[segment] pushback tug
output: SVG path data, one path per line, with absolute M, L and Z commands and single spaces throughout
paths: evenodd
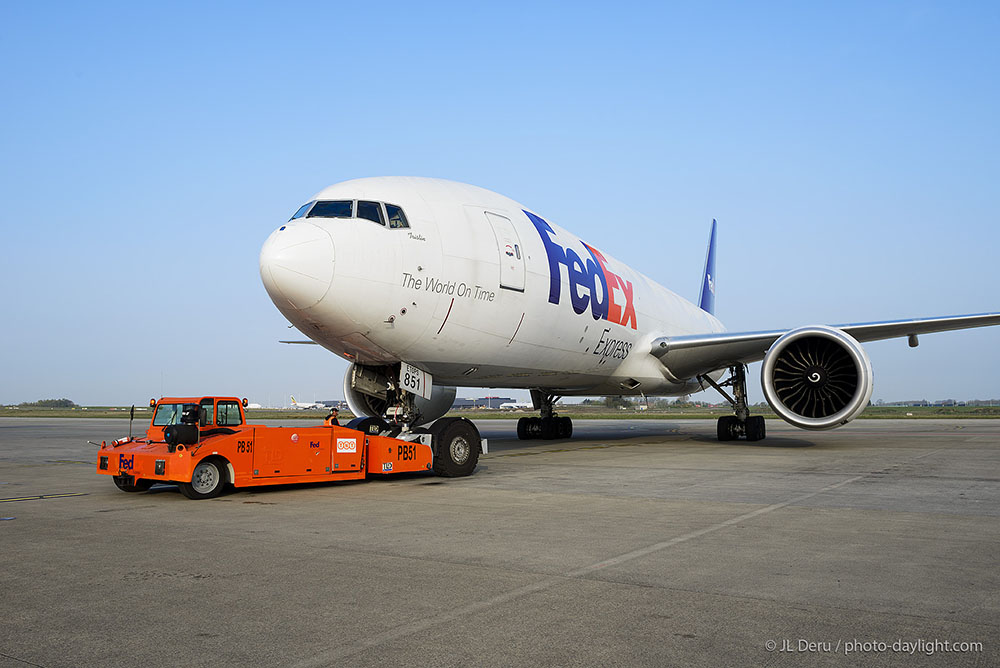
M 96 472 L 112 476 L 117 488 L 127 492 L 147 491 L 154 483 L 177 483 L 182 493 L 193 500 L 217 497 L 228 483 L 238 488 L 268 485 L 365 479 L 368 475 L 428 471 L 447 477 L 471 475 L 481 452 L 487 452 L 487 444 L 470 421 L 463 418 L 440 418 L 429 428 L 403 432 L 402 427 L 371 417 L 357 418 L 345 426 L 272 427 L 246 424 L 245 401 L 233 397 L 207 396 L 203 397 L 168 397 L 149 401 L 154 414 L 144 438 L 127 438 L 101 443 Z

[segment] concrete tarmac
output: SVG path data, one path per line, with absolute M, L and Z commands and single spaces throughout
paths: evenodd
M 761 665 L 1000 666 L 1000 420 L 862 420 L 831 432 L 805 432 L 768 420 L 769 439 L 757 444 L 716 442 L 713 421 L 577 421 L 573 440 L 519 443 L 512 421 L 478 421 L 492 448 L 471 478 L 444 479 L 422 474 L 369 481 L 234 490 L 215 500 L 190 501 L 169 485 L 129 495 L 95 472 L 96 449 L 84 443 L 127 434 L 127 422 L 117 420 L 0 418 L 0 668 L 32 666 L 728 666 Z

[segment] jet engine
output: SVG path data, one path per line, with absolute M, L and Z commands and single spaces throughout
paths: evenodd
M 399 403 L 396 390 L 399 366 L 372 366 L 351 364 L 345 375 L 344 390 L 346 400 L 353 414 L 357 416 L 377 417 L 381 418 Z M 446 414 L 453 404 L 456 396 L 456 387 L 433 385 L 430 400 L 419 396 L 413 396 L 414 407 L 418 417 L 412 424 L 417 425 L 429 423 Z
M 856 418 L 868 404 L 873 390 L 873 375 L 870 360 L 859 342 L 843 331 L 825 326 L 809 326 L 788 332 L 775 341 L 765 356 L 761 372 L 761 383 L 767 400 L 773 410 L 783 419 L 793 425 L 805 429 L 820 430 L 838 427 Z

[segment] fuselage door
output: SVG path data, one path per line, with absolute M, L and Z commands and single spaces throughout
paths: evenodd
M 506 217 L 487 211 L 485 215 L 491 226 L 497 241 L 500 266 L 500 287 L 507 289 L 524 292 L 525 284 L 525 267 L 523 251 L 516 231 L 511 221 Z

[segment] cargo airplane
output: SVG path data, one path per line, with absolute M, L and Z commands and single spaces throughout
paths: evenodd
M 292 394 L 291 397 L 291 407 L 297 409 L 303 410 L 316 409 L 322 409 L 326 408 L 326 405 L 318 402 L 297 402 Z
M 760 440 L 766 435 L 763 417 L 750 415 L 746 386 L 746 364 L 762 360 L 761 381 L 765 397 L 778 416 L 804 429 L 830 429 L 847 423 L 863 411 L 872 393 L 872 366 L 860 343 L 903 336 L 915 347 L 920 334 L 1000 324 L 1000 313 L 993 313 L 749 332 L 728 332 L 715 316 L 715 221 L 712 225 L 699 299 L 691 303 L 545 217 L 508 198 L 481 188 L 440 179 L 382 176 L 347 181 L 324 188 L 267 238 L 260 253 L 260 272 L 264 286 L 278 310 L 310 340 L 285 343 L 315 343 L 351 362 L 344 381 L 345 395 L 353 413 L 413 427 L 441 418 L 453 404 L 456 386 L 528 389 L 540 416 L 519 419 L 519 438 L 566 438 L 572 434 L 571 420 L 557 415 L 553 405 L 563 395 L 684 395 L 715 387 L 732 406 L 733 414 L 718 419 L 718 439 Z
M 506 402 L 499 405 L 499 410 L 513 410 L 532 409 L 534 408 L 533 403 L 519 402 Z

